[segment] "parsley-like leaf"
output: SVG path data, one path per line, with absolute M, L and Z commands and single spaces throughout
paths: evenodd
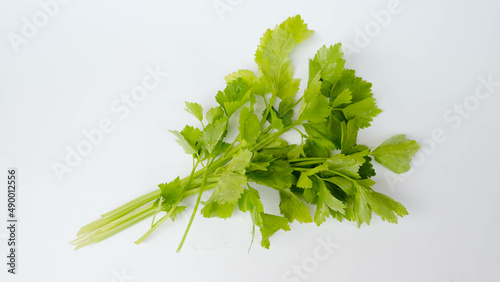
M 194 154 L 198 152 L 198 139 L 199 139 L 201 135 L 201 131 L 197 128 L 195 128 L 191 126 L 186 126 L 181 132 L 174 130 L 168 130 L 177 137 L 176 141 L 184 150 L 187 154 Z
M 206 114 L 206 118 L 209 124 L 212 124 L 221 118 L 222 118 L 225 116 L 223 108 L 220 106 L 216 107 L 214 107 L 209 110 L 208 111 Z
M 350 90 L 348 89 L 346 89 L 340 93 L 334 100 L 331 107 L 336 108 L 342 105 L 349 104 L 352 102 L 352 95 Z
M 349 177 L 354 178 L 360 178 L 358 173 L 360 166 L 366 161 L 362 156 L 350 155 L 337 154 L 328 159 L 325 163 L 328 167 L 329 170 L 337 172 Z
M 259 184 L 263 185 L 279 190 L 290 188 L 295 178 L 292 173 L 293 169 L 288 162 L 281 160 L 276 160 L 271 162 L 266 171 L 262 171 L 258 170 L 247 173 L 247 177 L 251 180 Z
M 158 185 L 161 191 L 161 195 L 163 199 L 162 203 L 169 205 L 169 206 L 173 204 L 180 199 L 181 199 L 182 195 L 182 186 L 181 181 L 179 177 L 176 178 L 176 179 L 168 183 Z
M 200 121 L 204 120 L 203 119 L 203 109 L 201 105 L 197 103 L 189 102 L 185 102 L 186 109 L 185 110 L 190 113 L 196 118 Z
M 241 138 L 242 144 L 245 148 L 251 146 L 255 144 L 261 132 L 260 124 L 259 119 L 255 113 L 248 108 L 244 106 L 241 110 L 239 118 L 239 127 Z
M 313 222 L 307 206 L 301 201 L 299 197 L 292 192 L 285 190 L 279 190 L 280 200 L 280 206 L 279 204 L 281 214 L 286 218 L 287 218 L 290 223 L 296 220 L 301 223 Z
M 269 250 L 270 244 L 269 238 L 275 233 L 281 229 L 285 231 L 290 231 L 290 228 L 288 224 L 288 220 L 284 217 L 272 215 L 270 214 L 262 213 L 263 224 L 260 227 L 260 229 L 262 236 L 261 246 Z
M 219 91 L 216 96 L 216 100 L 224 109 L 228 117 L 229 117 L 239 108 L 250 100 L 250 91 L 249 87 L 241 77 L 240 77 L 228 83 L 224 91 Z
M 339 200 L 332 196 L 332 195 L 327 188 L 323 180 L 319 178 L 315 178 L 314 184 L 316 185 L 317 195 L 318 196 L 316 202 L 317 207 L 316 212 L 314 216 L 314 221 L 318 226 L 322 224 L 330 214 L 330 209 L 339 213 L 344 214 L 345 205 Z
M 206 149 L 211 153 L 219 142 L 223 139 L 226 133 L 227 125 L 227 118 L 224 117 L 217 120 L 213 123 L 208 124 L 203 131 L 202 135 L 203 137 L 204 144 Z
M 297 79 L 293 79 L 293 69 L 289 60 L 288 55 L 296 45 L 309 37 L 312 33 L 299 16 L 289 18 L 279 26 L 275 26 L 274 30 L 268 29 L 261 39 L 255 55 L 255 61 L 266 78 L 271 88 L 272 93 L 282 99 L 289 97 L 293 97 L 298 90 L 300 81 Z
M 310 82 L 307 89 L 304 93 L 303 99 L 301 107 L 299 111 L 299 120 L 306 120 L 310 122 L 317 122 L 319 123 L 324 122 L 326 117 L 330 114 L 330 110 L 328 104 L 328 100 L 321 94 L 320 90 L 321 86 L 320 76 L 319 72 Z
M 252 94 L 261 96 L 267 93 L 268 93 L 268 89 L 265 87 L 267 86 L 262 79 L 257 78 L 253 72 L 249 70 L 246 70 L 242 69 L 244 70 L 239 70 L 225 77 L 226 83 L 229 83 L 239 78 L 240 78 L 248 85 L 250 89 Z
M 373 149 L 372 154 L 377 162 L 383 165 L 391 170 L 396 173 L 404 173 L 410 169 L 410 163 L 412 158 L 416 153 L 419 150 L 420 146 L 416 141 L 407 139 L 404 134 L 401 134 L 393 136 L 385 141 L 374 150 Z
M 331 84 L 335 84 L 340 78 L 343 72 L 344 68 L 345 60 L 343 59 L 343 55 L 341 43 L 338 43 L 333 46 L 328 47 L 328 48 L 324 45 L 319 49 L 315 56 L 313 60 L 314 64 L 318 65 L 322 79 L 327 81 Z

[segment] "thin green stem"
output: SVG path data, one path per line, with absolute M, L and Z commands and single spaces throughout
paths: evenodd
M 161 211 L 161 205 L 163 197 L 160 197 L 160 199 L 159 204 L 153 217 L 151 227 L 139 240 L 134 243 L 139 244 L 143 241 L 155 230 L 168 219 L 175 210 L 183 198 L 182 197 L 178 200 L 176 202 L 170 209 L 168 213 L 161 219 L 157 222 L 155 224 L 155 218 L 158 212 Z M 199 158 L 195 164 L 194 160 L 194 156 L 193 159 L 193 167 L 187 182 L 183 187 L 182 194 L 184 194 L 187 189 L 187 187 L 191 184 L 193 177 L 197 167 L 200 163 L 200 162 Z
M 299 103 L 302 101 L 303 97 L 302 95 L 299 99 L 296 99 L 298 100 L 294 102 L 294 104 L 278 117 L 282 118 L 280 117 L 282 117 L 290 111 L 294 109 L 298 104 Z
M 150 210 L 154 211 L 155 207 L 154 204 L 150 204 L 133 211 L 124 216 L 121 217 L 97 229 L 83 235 L 74 240 L 70 243 L 74 245 L 78 245 L 88 240 L 91 240 L 99 234 L 127 223 L 127 221 L 133 219 Z
M 265 147 L 274 141 L 278 138 L 284 133 L 288 131 L 290 129 L 297 125 L 297 122 L 295 122 L 289 126 L 285 127 L 281 130 L 271 134 L 267 136 L 256 144 L 251 147 L 251 151 L 257 151 Z
M 274 105 L 274 103 L 276 99 L 276 95 L 273 94 L 270 100 L 268 105 L 266 102 L 266 109 L 263 115 L 263 117 L 260 124 L 261 128 L 264 125 L 271 110 Z
M 293 170 L 298 171 L 307 171 L 310 169 L 306 168 L 297 167 L 293 167 L 292 166 Z
M 292 128 L 297 131 L 301 136 L 302 140 L 305 136 L 307 139 L 308 136 L 301 131 L 295 127 Z
M 159 190 L 155 190 L 142 196 L 119 207 L 107 213 L 102 215 L 102 217 L 110 217 L 114 215 L 130 208 L 134 207 L 138 205 L 144 204 L 153 200 L 158 197 L 158 196 L 160 192 Z
M 307 166 L 314 165 L 319 165 L 325 162 L 323 161 L 310 161 L 306 162 L 303 162 L 291 164 L 292 168 Z
M 192 169 L 187 182 L 184 186 L 183 184 L 183 194 L 185 190 L 186 191 L 187 188 L 190 184 L 193 178 L 194 172 L 195 174 L 196 169 L 200 162 L 199 159 L 195 164 L 195 158 L 193 155 L 193 162 Z M 159 201 L 158 208 L 157 206 L 156 212 L 153 217 L 151 225 L 151 227 L 152 229 L 155 224 L 155 220 L 156 216 L 161 210 L 161 206 L 163 201 L 163 197 L 159 197 L 160 200 Z
M 139 244 L 143 242 L 149 235 L 166 221 L 170 217 L 177 207 L 181 200 L 178 200 L 170 209 L 168 213 L 164 216 L 157 222 L 140 238 L 135 242 L 135 244 Z
M 309 157 L 307 158 L 303 158 L 291 159 L 287 161 L 291 163 L 306 161 L 324 161 L 322 162 L 326 161 L 326 158 L 322 157 Z
M 239 140 L 241 133 L 234 139 L 234 140 L 230 146 L 230 148 L 236 148 L 234 147 L 233 147 L 238 140 Z M 225 152 L 222 156 L 222 158 L 226 157 L 227 155 L 231 150 L 229 150 Z M 239 147 L 238 145 L 237 147 Z
M 100 219 L 81 228 L 78 232 L 77 237 L 87 233 L 91 232 L 104 226 L 124 216 L 142 206 L 148 203 L 153 201 L 158 198 L 160 194 L 160 190 L 156 190 L 124 205 L 127 207 L 119 210 L 118 209 L 113 213 L 109 213 L 105 215 Z
M 132 219 L 129 220 L 123 223 L 95 236 L 90 240 L 78 245 L 75 249 L 78 249 L 93 243 L 96 243 L 110 237 L 111 236 L 147 218 L 152 215 L 155 211 L 154 210 L 150 210 L 140 214 Z
M 191 226 L 196 214 L 201 198 L 206 181 L 208 167 L 209 169 L 211 165 L 210 160 L 209 160 L 207 164 L 207 169 L 203 175 L 203 179 L 200 188 L 198 195 L 198 197 L 194 208 L 190 219 L 188 224 L 181 241 L 176 252 L 180 252 L 189 232 Z

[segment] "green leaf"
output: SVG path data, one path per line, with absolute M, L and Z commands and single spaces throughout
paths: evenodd
M 394 200 L 390 197 L 380 193 L 373 191 L 368 195 L 370 200 L 369 204 L 375 214 L 381 217 L 382 220 L 392 223 L 398 223 L 398 217 L 402 217 L 409 214 L 406 209 L 401 203 Z
M 246 176 L 238 172 L 232 171 L 230 169 L 243 170 L 244 166 L 242 159 L 246 152 L 244 152 L 237 157 L 235 166 L 228 169 L 224 169 L 211 196 L 208 201 L 204 203 L 205 207 L 201 211 L 204 217 L 214 217 L 227 218 L 231 216 L 235 206 L 238 202 L 245 190 L 244 188 L 247 184 Z
M 243 212 L 249 212 L 253 223 L 252 235 L 252 239 L 250 244 L 250 248 L 253 243 L 255 235 L 255 226 L 263 226 L 263 222 L 262 215 L 264 210 L 258 191 L 249 186 L 248 185 L 248 189 L 245 190 L 238 202 L 239 209 Z
M 316 205 L 318 196 L 317 194 L 318 190 L 317 186 L 313 185 L 312 189 L 303 189 L 303 194 L 302 194 L 306 202 L 311 204 Z
M 296 159 L 305 156 L 303 149 L 303 143 L 302 143 L 298 146 L 294 146 L 287 154 L 287 159 Z
M 304 123 L 303 126 L 305 130 L 309 137 L 310 138 L 314 138 L 314 139 L 318 145 L 329 150 L 334 150 L 335 146 L 333 142 L 334 138 L 331 134 L 332 132 L 329 130 L 328 123 L 323 122 L 321 123 L 317 123 L 307 122 L 309 123 Z
M 308 84 L 310 84 L 313 79 L 319 74 L 321 78 L 321 65 L 316 61 L 312 59 L 309 59 L 309 69 L 308 80 Z M 331 87 L 331 84 L 326 81 L 323 82 L 322 86 L 328 83 L 329 86 L 330 84 L 330 88 L 327 90 L 329 91 Z M 324 96 L 329 98 L 329 95 L 326 95 Z
M 373 160 L 368 156 L 366 156 L 364 157 L 365 161 L 361 167 L 360 168 L 358 172 L 361 178 L 361 179 L 365 179 L 370 178 L 376 175 L 376 173 L 371 162 Z
M 334 184 L 340 188 L 348 195 L 353 195 L 355 192 L 355 188 L 353 182 L 349 179 L 343 178 L 345 177 L 333 176 L 335 177 L 326 178 L 322 180 L 327 181 Z
M 234 171 L 243 171 L 243 173 L 245 169 L 249 164 L 252 158 L 252 152 L 246 149 L 240 149 L 233 157 L 229 165 L 229 170 Z
M 260 231 L 262 236 L 261 246 L 269 250 L 270 244 L 269 238 L 274 234 L 281 229 L 281 230 L 288 231 L 290 230 L 287 219 L 283 217 L 264 213 L 262 213 L 262 217 L 263 223 L 260 227 Z
M 340 93 L 335 99 L 332 104 L 332 107 L 335 108 L 345 104 L 350 104 L 352 101 L 352 95 L 350 90 L 348 89 L 346 89 Z
M 307 138 L 305 143 L 303 147 L 304 152 L 307 157 L 323 157 L 327 158 L 330 157 L 331 143 L 328 142 L 328 140 L 319 138 L 310 137 L 308 138 Z
M 204 120 L 203 119 L 203 109 L 201 105 L 197 103 L 187 102 L 185 102 L 186 109 L 185 110 L 190 113 L 196 118 L 200 121 Z
M 360 128 L 365 128 L 370 126 L 370 122 L 373 121 L 373 117 L 377 116 L 382 111 L 376 106 L 374 98 L 367 98 L 360 101 L 349 105 L 341 110 L 348 119 L 353 119 L 357 118 L 357 126 Z
M 217 202 L 213 201 L 211 202 L 207 202 L 201 211 L 202 215 L 207 218 L 215 217 L 227 219 L 227 218 L 231 217 L 235 207 L 235 204 L 231 203 L 221 204 Z
M 316 186 L 317 194 L 316 204 L 317 206 L 316 212 L 314 216 L 314 221 L 318 226 L 322 224 L 330 214 L 330 209 L 339 213 L 344 214 L 345 205 L 339 200 L 332 196 L 325 184 L 320 178 L 315 177 L 314 185 Z
M 271 161 L 274 160 L 273 156 L 270 154 L 268 154 L 260 152 L 255 152 L 253 155 L 252 160 L 246 170 L 246 173 L 257 170 L 263 171 L 267 170 L 269 166 Z
M 271 126 L 277 130 L 279 131 L 283 129 L 284 125 L 281 119 L 279 118 L 278 117 L 275 111 L 274 110 L 270 112 L 271 114 L 270 119 L 271 117 Z
M 198 141 L 201 135 L 201 131 L 197 128 L 195 128 L 191 126 L 187 126 L 180 132 L 179 132 L 175 130 L 168 130 L 177 137 L 176 141 L 184 150 L 187 154 L 193 154 L 197 153 L 199 148 L 198 145 Z
M 252 94 L 258 95 L 262 96 L 269 92 L 266 83 L 263 83 L 263 80 L 256 77 L 253 71 L 242 69 L 244 70 L 239 70 L 230 74 L 225 77 L 226 83 L 229 83 L 239 78 L 240 78 L 248 85 L 250 89 Z
M 250 187 L 245 190 L 238 202 L 239 209 L 243 212 L 249 212 L 255 225 L 262 226 L 262 219 L 261 215 L 264 211 L 263 205 L 261 201 L 260 202 L 260 197 L 258 191 Z
M 290 188 L 295 178 L 292 173 L 293 169 L 287 161 L 279 160 L 275 160 L 271 162 L 266 171 L 257 171 L 259 170 L 249 172 L 246 174 L 249 180 L 251 180 L 259 184 L 267 186 L 278 190 L 282 190 Z
M 223 139 L 226 133 L 227 123 L 227 119 L 228 118 L 224 117 L 217 120 L 213 123 L 209 123 L 205 128 L 203 131 L 202 135 L 204 144 L 209 153 L 212 153 L 217 144 Z
M 250 94 L 251 92 L 249 87 L 241 77 L 228 83 L 226 87 L 223 92 L 219 91 L 216 96 L 216 101 L 222 106 L 225 111 L 227 116 L 229 117 L 239 108 L 250 100 Z
M 208 201 L 204 204 L 206 206 L 202 212 L 206 217 L 216 216 L 226 218 L 226 216 L 231 216 L 232 212 L 232 207 L 239 202 L 238 201 L 244 192 L 244 188 L 247 184 L 247 180 L 245 174 L 245 169 L 248 165 L 252 157 L 252 153 L 248 150 L 244 149 L 239 151 L 234 155 L 227 169 L 222 168 L 222 173 L 212 194 Z
M 319 66 L 321 77 L 322 79 L 327 81 L 332 84 L 337 83 L 343 73 L 345 61 L 343 58 L 342 46 L 341 43 L 338 43 L 328 48 L 324 45 L 319 49 L 314 58 L 315 65 Z
M 366 161 L 362 156 L 354 155 L 349 155 L 337 154 L 328 159 L 325 163 L 328 167 L 329 170 L 337 172 L 349 177 L 357 179 L 360 177 L 358 173 L 360 166 Z
M 374 150 L 371 153 L 374 157 L 376 161 L 396 173 L 404 173 L 410 169 L 410 163 L 412 158 L 416 153 L 419 150 L 420 146 L 415 140 L 408 140 L 404 134 L 400 134 L 394 136 L 390 138 L 385 141 Z
M 293 98 L 289 97 L 281 101 L 279 105 L 278 115 L 282 121 L 284 126 L 289 126 L 292 124 L 293 110 L 294 103 Z
M 313 183 L 309 177 L 312 176 L 317 173 L 326 170 L 328 170 L 328 166 L 326 164 L 322 164 L 310 169 L 306 171 L 301 172 L 301 174 L 297 183 L 297 187 L 304 188 L 311 188 L 313 187 Z
M 172 221 L 173 222 L 177 219 L 178 215 L 183 212 L 186 208 L 186 206 L 177 206 L 172 213 L 171 212 L 170 218 Z M 163 210 L 167 212 L 170 210 L 170 209 L 166 210 Z
M 255 75 L 252 71 L 244 69 L 241 69 L 226 76 L 225 79 L 226 83 L 229 83 L 236 79 L 240 78 L 249 86 L 251 86 L 256 83 L 257 79 Z
M 304 172 L 302 172 L 299 178 L 297 183 L 297 187 L 306 189 L 307 188 L 312 188 L 313 184 L 310 178 L 308 177 L 310 176 L 308 173 Z
M 224 142 L 218 142 L 214 148 L 211 154 L 213 156 L 218 156 L 224 153 L 231 148 L 231 144 Z
M 268 29 L 261 39 L 255 55 L 255 60 L 260 70 L 268 81 L 272 93 L 282 99 L 289 97 L 293 97 L 298 90 L 300 80 L 293 78 L 293 69 L 288 58 L 289 54 L 296 45 L 309 37 L 312 33 L 303 22 L 299 16 L 289 18 L 280 25 L 275 27 L 274 30 Z
M 310 122 L 315 122 L 320 123 L 325 122 L 325 118 L 330 115 L 330 110 L 327 98 L 322 95 L 320 91 L 321 86 L 320 75 L 319 72 L 311 81 L 308 86 L 304 93 L 302 102 L 301 107 L 299 111 L 299 117 L 298 119 L 302 121 L 306 120 Z
M 370 224 L 371 214 L 371 210 L 381 217 L 382 220 L 392 223 L 398 223 L 398 216 L 401 217 L 408 215 L 406 208 L 400 203 L 387 196 L 373 190 L 371 187 L 375 182 L 366 178 L 365 180 L 358 180 L 355 184 L 357 189 L 356 202 L 354 214 L 357 215 L 356 220 L 359 226 L 363 223 Z
M 179 177 L 176 178 L 176 179 L 168 183 L 163 183 L 158 185 L 161 191 L 161 195 L 163 199 L 161 203 L 168 205 L 168 206 L 172 205 L 182 198 L 183 189 L 182 186 L 181 181 Z
M 313 31 L 307 29 L 307 24 L 305 24 L 300 15 L 297 15 L 293 17 L 289 17 L 285 22 L 281 23 L 279 27 L 284 30 L 288 33 L 292 35 L 296 43 L 298 44 L 309 38 L 313 33 Z
M 342 122 L 341 125 L 341 130 L 342 134 L 341 139 L 341 153 L 346 154 L 356 145 L 358 132 L 359 129 L 357 125 L 357 119 L 354 119 L 347 122 Z
M 246 178 L 244 175 L 230 171 L 224 171 L 221 175 L 217 184 L 208 202 L 212 202 L 214 201 L 221 204 L 231 203 L 232 204 L 236 204 L 241 195 L 244 191 L 244 187 L 247 183 Z
M 280 211 L 283 216 L 290 222 L 296 220 L 301 223 L 305 223 L 312 222 L 312 219 L 307 206 L 292 192 L 285 190 L 279 190 L 280 198 Z
M 242 107 L 239 118 L 239 129 L 241 138 L 242 146 L 247 147 L 254 145 L 260 135 L 261 131 L 260 123 L 259 118 L 255 115 L 253 111 L 246 107 Z
M 214 107 L 209 110 L 206 115 L 206 118 L 209 124 L 211 124 L 224 117 L 225 116 L 223 108 L 220 106 L 216 107 Z
M 357 224 L 359 228 L 363 223 L 370 224 L 371 220 L 372 211 L 369 205 L 370 199 L 367 190 L 363 186 L 356 183 L 355 186 L 357 188 L 357 192 L 354 198 L 352 218 Z
M 342 72 L 341 76 L 332 89 L 329 89 L 330 96 L 330 101 L 334 101 L 339 95 L 347 89 L 351 92 L 352 99 L 351 103 L 355 103 L 368 98 L 372 98 L 371 88 L 372 84 L 355 75 L 355 71 L 353 70 L 346 69 Z
M 356 76 L 354 70 L 344 70 L 336 83 L 332 83 L 323 81 L 322 93 L 329 98 L 332 103 L 335 104 L 335 108 L 342 110 L 344 116 L 348 119 L 353 119 L 358 116 L 357 124 L 359 128 L 364 128 L 369 126 L 373 118 L 381 112 L 377 107 L 371 93 L 371 83 L 367 82 Z M 348 93 L 350 93 L 351 102 L 348 102 Z M 337 116 L 340 121 L 345 120 Z
M 329 140 L 334 144 L 337 149 L 341 149 L 341 144 L 342 128 L 341 124 L 342 124 L 341 120 L 337 117 L 337 113 L 335 113 L 339 111 L 332 111 L 332 113 L 330 114 L 328 123 L 327 128 L 331 137 Z

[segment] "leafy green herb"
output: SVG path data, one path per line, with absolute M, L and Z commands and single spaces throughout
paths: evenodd
M 138 198 L 104 215 L 98 220 L 81 228 L 72 244 L 79 248 L 105 239 L 153 215 L 152 227 L 135 243 L 140 243 L 169 219 L 173 220 L 188 207 L 180 204 L 188 197 L 197 196 L 188 225 L 177 251 L 182 248 L 199 207 L 204 217 L 230 218 L 238 206 L 240 211 L 248 213 L 253 222 L 252 243 L 254 239 L 256 227 L 260 229 L 262 246 L 269 249 L 271 236 L 281 230 L 289 231 L 291 222 L 323 224 L 328 217 L 356 222 L 358 226 L 369 224 L 373 213 L 393 224 L 408 213 L 402 204 L 374 190 L 372 178 L 375 174 L 372 159 L 398 174 L 410 170 L 410 161 L 421 145 L 402 134 L 390 138 L 374 149 L 357 143 L 358 130 L 367 127 L 381 111 L 376 105 L 371 89 L 371 84 L 356 75 L 354 70 L 346 69 L 341 44 L 321 47 L 309 63 L 309 76 L 307 86 L 302 97 L 296 98 L 300 80 L 294 77 L 289 55 L 296 45 L 310 37 L 312 32 L 298 15 L 265 32 L 255 54 L 258 71 L 239 70 L 225 77 L 226 87 L 217 93 L 215 99 L 219 105 L 205 112 L 198 103 L 186 102 L 186 111 L 192 114 L 200 123 L 199 127 L 187 125 L 182 131 L 172 131 L 178 143 L 193 160 L 193 169 L 187 177 L 159 185 L 159 189 Z M 273 188 L 280 198 L 279 209 L 282 216 L 265 213 L 258 190 L 249 186 L 255 184 Z M 289 144 L 280 137 L 288 131 L 298 132 L 302 138 L 300 144 Z M 238 129 L 239 134 L 233 141 L 226 140 L 227 133 Z M 265 106 L 265 111 L 255 109 L 259 98 Z M 204 192 L 212 194 L 205 203 L 200 200 Z M 155 218 L 161 210 L 166 213 L 162 218 Z M 235 129 L 229 119 L 235 119 L 238 125 Z

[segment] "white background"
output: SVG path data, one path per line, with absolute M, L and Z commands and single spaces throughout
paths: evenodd
M 206 1 L 73 1 L 59 5 L 59 10 L 29 38 L 18 46 L 10 41 L 14 33 L 23 38 L 23 17 L 33 22 L 32 17 L 43 10 L 37 1 L 0 1 L 0 176 L 0 219 L 6 219 L 6 168 L 18 167 L 19 262 L 16 276 L 8 274 L 5 263 L 7 231 L 3 226 L 0 230 L 0 281 L 128 281 L 141 282 L 164 281 L 334 281 L 434 282 L 497 281 L 500 276 L 500 236 L 499 123 L 500 85 L 493 86 L 490 96 L 481 100 L 474 98 L 476 88 L 485 94 L 480 77 L 500 81 L 500 40 L 498 36 L 500 1 L 417 1 L 401 0 L 390 18 L 378 23 L 376 15 L 388 10 L 389 1 Z M 256 70 L 253 56 L 260 37 L 265 30 L 299 13 L 316 33 L 294 51 L 292 56 L 297 78 L 307 79 L 307 61 L 321 45 L 342 42 L 358 48 L 347 57 L 347 65 L 373 84 L 373 91 L 382 112 L 374 121 L 373 126 L 360 134 L 360 142 L 373 147 L 392 135 L 402 133 L 427 144 L 413 164 L 414 172 L 399 179 L 378 165 L 375 190 L 386 193 L 406 205 L 410 214 L 395 225 L 377 219 L 359 229 L 352 223 L 329 220 L 319 228 L 312 224 L 291 224 L 292 232 L 279 232 L 271 238 L 271 250 L 259 247 L 260 235 L 249 254 L 251 222 L 247 214 L 237 213 L 229 220 L 205 219 L 198 214 L 182 252 L 174 253 L 188 220 L 188 212 L 174 223 L 168 222 L 140 246 L 133 244 L 148 228 L 148 220 L 98 244 L 76 251 L 69 244 L 79 228 L 110 209 L 156 188 L 158 183 L 188 174 L 191 160 L 175 142 L 168 129 L 181 129 L 186 123 L 195 124 L 195 119 L 183 111 L 185 101 L 197 101 L 207 109 L 215 104 L 215 92 L 224 88 L 224 75 L 241 68 Z M 51 167 L 54 162 L 64 163 L 68 146 L 73 149 L 85 139 L 81 131 L 94 129 L 107 117 L 115 127 L 72 172 L 64 174 L 61 183 Z M 112 103 L 142 83 L 148 68 L 157 68 L 170 74 L 125 118 L 110 109 Z M 321 262 L 313 255 L 321 240 L 335 242 L 336 248 Z M 262 190 L 266 212 L 278 213 L 276 191 Z M 218 13 L 214 4 L 228 4 L 232 9 Z M 462 117 L 454 111 L 454 105 L 467 105 Z M 433 131 L 445 135 L 432 141 Z M 303 272 L 302 278 L 292 272 L 298 268 Z

